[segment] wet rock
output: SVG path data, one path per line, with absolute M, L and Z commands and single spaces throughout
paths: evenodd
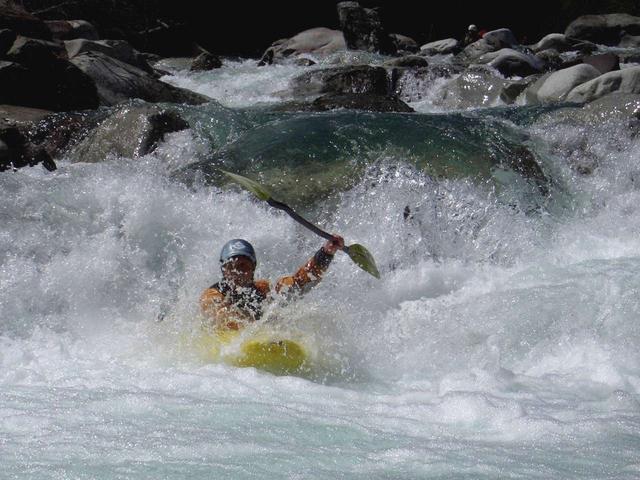
M 28 138 L 28 132 L 35 120 L 49 113 L 25 108 L 0 106 L 0 171 L 19 168 L 41 164 L 48 170 L 56 170 L 56 164 L 46 150 L 30 142 Z
M 427 67 L 415 68 L 396 68 L 391 71 L 391 91 L 407 102 L 414 102 L 423 100 L 425 96 L 430 95 L 434 85 L 438 80 L 450 78 L 454 75 L 462 72 L 462 68 L 447 64 L 440 64 Z
M 434 101 L 441 106 L 454 109 L 462 109 L 494 106 L 499 100 L 500 94 L 505 86 L 509 83 L 507 80 L 495 76 L 489 69 L 481 67 L 475 67 L 469 69 L 456 78 L 448 82 L 442 92 L 441 97 Z
M 363 7 L 356 1 L 344 1 L 337 4 L 338 15 L 340 24 L 346 43 L 348 49 L 355 50 L 361 50 L 386 54 L 395 54 L 397 50 L 395 45 L 391 38 L 384 28 L 377 10 Z
M 625 34 L 621 38 L 618 46 L 622 48 L 640 48 L 640 35 L 636 36 Z
M 79 39 L 98 40 L 100 39 L 99 35 L 95 27 L 90 23 L 84 20 L 51 20 L 45 22 L 45 23 L 51 32 L 54 39 L 59 40 L 68 40 Z
M 449 38 L 425 44 L 420 47 L 420 51 L 424 54 L 429 55 L 441 55 L 454 54 L 459 52 L 461 48 L 461 44 L 457 39 L 453 38 Z
M 189 128 L 189 124 L 175 112 L 155 105 L 135 105 L 121 108 L 107 118 L 70 151 L 69 157 L 72 162 L 81 162 L 94 163 L 102 161 L 109 155 L 115 155 L 130 158 L 137 158 L 152 152 L 168 133 L 183 130 Z
M 427 67 L 429 64 L 427 60 L 423 57 L 415 55 L 409 55 L 411 56 L 406 56 L 392 59 L 384 62 L 382 66 L 391 67 L 397 67 L 416 68 Z
M 100 105 L 109 106 L 124 102 L 133 98 L 137 98 L 150 102 L 162 102 L 196 104 L 202 104 L 211 100 L 207 97 L 169 85 L 154 78 L 142 70 L 98 52 L 86 52 L 74 57 L 71 62 L 93 79 L 97 87 Z
M 535 56 L 542 61 L 544 65 L 544 69 L 547 71 L 554 71 L 562 68 L 563 60 L 558 51 L 554 49 L 550 48 L 550 49 L 543 50 L 536 53 Z
M 11 47 L 6 54 L 6 58 L 10 61 L 19 63 L 26 66 L 33 66 L 39 68 L 46 68 L 46 66 L 54 63 L 59 59 L 67 60 L 67 54 L 63 44 L 37 39 L 22 36 L 18 36 Z
M 623 32 L 630 35 L 640 35 L 640 17 L 636 17 L 626 14 L 617 13 L 615 14 L 591 15 L 585 15 L 578 18 L 569 24 L 564 32 L 566 36 L 590 41 L 596 43 L 613 46 L 618 45 Z
M 263 65 L 277 64 L 298 56 L 303 54 L 307 54 L 317 56 L 322 56 L 341 51 L 346 50 L 346 43 L 342 32 L 338 30 L 334 30 L 322 27 L 305 30 L 288 39 L 282 39 L 275 42 L 266 50 L 258 64 Z
M 384 68 L 365 65 L 353 66 L 336 67 L 306 72 L 293 79 L 292 84 L 292 95 L 301 97 L 317 95 L 325 93 L 361 93 L 387 95 L 389 91 L 387 73 Z
M 415 40 L 407 36 L 395 33 L 389 35 L 394 45 L 397 52 L 404 52 L 415 53 L 419 51 L 419 46 Z
M 567 101 L 576 102 L 591 102 L 606 95 L 614 92 L 631 94 L 640 94 L 640 67 L 633 67 L 622 70 L 610 72 L 602 75 L 592 80 L 582 84 L 573 89 L 566 97 Z
M 295 65 L 300 66 L 306 67 L 308 66 L 312 66 L 316 64 L 317 63 L 312 60 L 308 58 L 303 57 L 296 59 L 294 62 Z
M 396 96 L 392 95 L 365 94 L 349 93 L 331 93 L 326 95 L 321 96 L 310 102 L 293 102 L 284 104 L 274 109 L 277 111 L 295 111 L 318 112 L 343 109 L 348 110 L 352 110 L 376 112 L 391 112 L 410 113 L 415 111 Z
M 190 68 L 191 71 L 206 71 L 216 69 L 222 67 L 222 62 L 219 57 L 208 52 L 202 52 L 199 56 L 195 58 Z
M 503 28 L 486 33 L 480 40 L 479 40 L 467 46 L 455 57 L 456 61 L 465 64 L 469 64 L 474 62 L 487 53 L 496 52 L 502 49 L 509 48 L 513 48 L 518 45 L 514 35 L 509 29 Z
M 519 80 L 507 82 L 501 90 L 499 97 L 505 104 L 509 105 L 515 103 L 519 96 L 528 88 L 540 78 L 540 75 L 532 75 Z

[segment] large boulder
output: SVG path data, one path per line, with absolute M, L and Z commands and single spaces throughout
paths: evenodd
M 203 52 L 195 58 L 192 63 L 190 67 L 190 71 L 206 71 L 216 69 L 222 67 L 222 62 L 219 57 L 209 52 Z
M 509 48 L 505 48 L 495 52 L 491 52 L 484 55 L 478 59 L 478 63 L 483 64 L 487 64 L 497 70 L 503 75 L 507 77 L 516 76 L 524 77 L 530 75 L 541 72 L 544 67 L 544 63 L 538 58 L 533 55 L 527 54 Z
M 525 99 L 527 104 L 558 102 L 564 101 L 569 92 L 579 85 L 598 77 L 601 73 L 594 67 L 587 64 L 580 64 L 543 76 L 525 91 Z
M 299 97 L 317 96 L 326 93 L 351 93 L 387 95 L 389 91 L 389 82 L 385 68 L 366 65 L 336 67 L 306 72 L 293 79 L 291 85 L 293 95 Z
M 419 51 L 419 46 L 415 40 L 407 36 L 400 34 L 392 33 L 388 35 L 394 45 L 397 52 L 404 52 L 415 53 Z
M 176 113 L 170 110 L 163 109 L 156 105 L 130 105 L 120 109 L 107 118 L 84 138 L 81 142 L 72 148 L 68 156 L 72 162 L 81 162 L 94 163 L 102 161 L 109 155 L 114 155 L 129 158 L 137 158 L 152 152 L 160 142 L 164 140 L 166 134 L 189 128 L 189 124 Z
M 61 59 L 53 59 L 46 64 L 27 67 L 14 62 L 0 62 L 0 104 L 18 105 L 55 111 L 65 111 L 98 108 L 98 94 L 94 82 L 72 63 Z
M 95 27 L 90 23 L 84 20 L 52 20 L 45 22 L 52 34 L 54 39 L 59 40 L 87 39 L 90 40 L 99 40 L 99 35 Z
M 282 39 L 275 42 L 267 49 L 260 60 L 259 65 L 265 65 L 275 63 L 280 63 L 290 57 L 296 57 L 302 54 L 308 54 L 316 56 L 326 55 L 347 49 L 344 36 L 342 32 L 338 30 L 334 30 L 322 27 L 305 30 L 288 39 Z
M 11 47 L 6 54 L 6 58 L 10 61 L 16 62 L 26 66 L 32 66 L 38 68 L 43 68 L 59 59 L 67 59 L 67 54 L 63 45 L 59 43 L 26 37 L 22 36 L 18 36 Z
M 474 67 L 467 70 L 456 78 L 449 81 L 442 90 L 439 98 L 434 99 L 435 104 L 446 108 L 457 109 L 464 109 L 486 107 L 494 106 L 500 103 L 500 94 L 503 89 L 509 82 L 502 78 L 497 77 L 493 72 L 485 67 Z
M 446 39 L 440 40 L 432 42 L 425 44 L 420 47 L 420 52 L 427 55 L 444 55 L 456 53 L 460 51 L 461 45 L 458 39 L 452 38 L 448 38 Z
M 13 31 L 20 35 L 47 40 L 51 40 L 52 36 L 50 30 L 42 20 L 29 13 L 15 4 L 8 2 L 0 2 L 0 29 L 8 29 Z
M 640 17 L 637 17 L 621 13 L 615 14 L 591 15 L 585 15 L 578 18 L 569 24 L 565 31 L 566 36 L 582 39 L 601 44 L 613 46 L 618 45 L 621 37 L 624 33 L 631 35 L 640 35 Z
M 361 50 L 386 54 L 395 54 L 397 50 L 395 45 L 391 38 L 384 28 L 377 10 L 363 7 L 356 1 L 344 1 L 337 4 L 338 15 L 341 28 L 344 34 L 347 48 L 353 50 Z
M 465 64 L 469 64 L 474 62 L 487 53 L 494 52 L 507 48 L 514 48 L 519 44 L 510 29 L 503 28 L 488 32 L 479 40 L 470 44 L 466 47 L 455 57 L 457 61 Z
M 74 57 L 71 62 L 86 74 L 93 79 L 97 87 L 100 105 L 111 106 L 136 98 L 151 102 L 162 102 L 196 104 L 201 104 L 210 101 L 208 97 L 167 84 L 154 78 L 142 70 L 101 53 L 92 51 L 83 53 Z
M 640 66 L 617 71 L 612 71 L 580 85 L 571 90 L 566 97 L 567 101 L 576 102 L 591 102 L 604 96 L 613 93 L 640 94 Z
M 35 124 L 52 113 L 50 111 L 7 105 L 0 105 L 0 171 L 19 168 L 26 166 L 33 166 L 41 163 L 48 170 L 56 170 L 56 164 L 45 149 L 30 141 L 29 132 L 34 128 Z
M 84 39 L 76 39 L 65 41 L 64 44 L 69 60 L 85 52 L 99 52 L 110 57 L 138 68 L 150 74 L 155 75 L 155 72 L 142 54 L 135 49 L 127 42 L 123 40 L 103 40 L 95 41 Z
M 606 54 L 592 55 L 586 56 L 582 58 L 583 63 L 588 64 L 594 67 L 602 74 L 612 71 L 620 69 L 620 60 L 617 54 L 609 53 L 604 53 Z

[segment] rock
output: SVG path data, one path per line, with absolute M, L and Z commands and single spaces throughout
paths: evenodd
M 208 103 L 209 98 L 162 82 L 152 77 L 144 71 L 133 66 L 110 57 L 99 52 L 86 52 L 74 57 L 71 62 L 95 81 L 97 87 L 100 105 L 109 106 L 124 102 L 133 98 L 137 98 L 150 102 L 162 102 L 196 104 Z
M 435 83 L 444 79 L 450 78 L 455 74 L 462 73 L 461 69 L 449 64 L 436 64 L 428 67 L 412 68 L 396 68 L 392 70 L 391 81 L 391 91 L 396 93 L 404 102 L 414 102 L 421 101 L 433 91 Z
M 99 40 L 100 38 L 96 28 L 90 23 L 84 20 L 52 20 L 50 21 L 46 21 L 45 23 L 51 32 L 54 39 L 59 40 L 71 40 L 78 39 Z
M 51 40 L 52 36 L 50 31 L 43 21 L 14 4 L 7 2 L 0 3 L 0 29 L 9 29 L 20 35 L 46 40 Z
M 311 102 L 296 102 L 286 103 L 277 107 L 275 111 L 294 111 L 317 112 L 341 109 L 352 110 L 378 112 L 391 112 L 410 113 L 415 111 L 395 96 L 391 95 L 366 94 L 350 93 L 330 93 L 317 98 Z
M 560 33 L 552 33 L 543 37 L 540 41 L 535 44 L 530 46 L 531 50 L 535 53 L 537 53 L 545 50 L 552 49 L 558 52 L 564 52 L 570 50 L 572 41 L 571 43 L 564 34 Z
M 296 96 L 312 96 L 327 93 L 361 93 L 387 95 L 389 91 L 387 73 L 384 68 L 365 65 L 353 66 L 335 67 L 305 72 L 292 80 L 292 93 Z
M 447 108 L 458 109 L 464 109 L 495 106 L 498 103 L 500 95 L 503 89 L 509 82 L 494 75 L 490 70 L 482 67 L 475 67 L 467 70 L 456 78 L 449 81 L 443 89 L 441 98 L 436 99 L 434 103 Z
M 110 57 L 138 68 L 146 72 L 155 76 L 155 71 L 148 63 L 145 57 L 127 42 L 123 40 L 109 40 L 93 41 L 85 39 L 76 39 L 63 42 L 70 60 L 71 59 L 85 52 L 100 52 Z
M 37 67 L 27 67 L 11 62 L 0 62 L 0 104 L 18 105 L 55 111 L 79 110 L 97 108 L 98 104 L 98 96 L 96 87 L 92 80 L 75 66 L 66 60 L 54 59 L 48 64 Z
M 384 54 L 395 54 L 397 50 L 391 38 L 386 32 L 376 9 L 362 8 L 359 3 L 355 1 L 344 1 L 337 4 L 338 15 L 340 24 L 346 43 L 348 49 L 355 50 L 362 50 L 372 52 L 378 52 Z
M 621 14 L 590 15 L 585 15 L 578 18 L 569 24 L 565 32 L 565 36 L 582 39 L 601 44 L 613 46 L 618 45 L 623 32 L 630 35 L 640 35 L 640 17 L 636 17 L 626 14 Z
M 640 48 L 640 35 L 636 36 L 625 34 L 620 40 L 619 44 L 618 46 L 622 48 Z
M 535 56 L 542 61 L 544 65 L 544 69 L 547 71 L 554 71 L 562 68 L 563 60 L 558 51 L 554 49 L 546 49 L 536 53 Z
M 282 39 L 275 42 L 267 49 L 260 60 L 259 65 L 266 65 L 274 63 L 280 63 L 288 58 L 297 56 L 303 54 L 322 56 L 347 49 L 346 44 L 342 31 L 334 30 L 322 27 L 305 30 L 289 39 Z
M 4 115 L 0 115 L 0 171 L 19 168 L 41 164 L 48 170 L 51 171 L 56 169 L 56 164 L 50 156 L 44 149 L 30 143 L 27 137 L 28 125 L 17 124 L 11 118 L 6 116 L 6 110 Z
M 152 152 L 163 139 L 167 133 L 183 130 L 189 128 L 189 124 L 176 113 L 159 107 L 155 105 L 135 105 L 121 108 L 105 120 L 72 149 L 68 156 L 72 162 L 79 162 L 96 163 L 102 161 L 109 155 L 115 155 L 127 158 L 137 158 Z
M 3 57 L 12 46 L 15 41 L 17 37 L 16 33 L 14 31 L 7 29 L 2 29 L 0 32 L 0 57 Z
M 394 45 L 397 52 L 406 52 L 415 53 L 419 51 L 418 43 L 413 39 L 407 36 L 395 33 L 389 35 Z
M 525 54 L 521 52 L 508 48 L 504 48 L 495 52 L 491 52 L 484 55 L 478 59 L 478 63 L 482 63 L 487 64 L 499 71 L 503 75 L 508 77 L 515 76 L 519 76 L 523 77 L 543 71 L 544 65 L 540 59 L 532 55 Z
M 491 52 L 495 52 L 505 48 L 512 48 L 518 45 L 514 35 L 509 29 L 503 28 L 486 33 L 481 39 L 467 46 L 455 57 L 456 61 L 465 64 L 469 64 L 474 62 L 484 55 Z
M 459 52 L 461 48 L 461 44 L 457 39 L 453 38 L 449 38 L 425 44 L 420 47 L 420 51 L 425 54 L 430 55 L 442 55 L 453 54 Z
M 297 66 L 302 66 L 306 67 L 308 66 L 312 66 L 316 64 L 317 63 L 312 60 L 304 57 L 300 57 L 295 60 L 294 63 Z
M 9 50 L 6 54 L 6 58 L 11 61 L 27 66 L 33 66 L 39 68 L 46 68 L 46 66 L 56 62 L 59 59 L 67 59 L 67 53 L 62 44 L 22 36 L 18 36 Z
M 583 63 L 588 64 L 594 67 L 602 74 L 612 71 L 620 69 L 620 64 L 619 57 L 612 53 L 607 53 L 605 54 L 586 56 L 582 59 Z
M 640 94 L 640 67 L 633 67 L 622 70 L 609 72 L 576 87 L 570 91 L 566 98 L 568 102 L 591 102 L 608 94 L 615 93 Z
M 507 82 L 502 89 L 499 96 L 501 101 L 508 105 L 515 103 L 519 96 L 528 88 L 540 78 L 540 75 L 531 75 L 527 77 L 519 80 Z
M 392 59 L 384 62 L 382 66 L 395 67 L 402 67 L 413 68 L 426 67 L 429 65 L 427 60 L 423 57 L 415 55 L 411 55 Z
M 222 66 L 222 62 L 220 58 L 208 52 L 202 52 L 199 56 L 195 58 L 190 68 L 191 71 L 206 71 L 219 68 Z
M 629 54 L 624 54 L 620 56 L 620 59 L 621 63 L 628 64 L 640 63 L 640 53 L 633 53 Z
M 554 102 L 559 102 L 564 100 L 571 90 L 577 86 L 598 77 L 601 73 L 594 67 L 587 64 L 580 64 L 544 76 L 534 83 L 525 93 L 525 99 L 527 104 Z

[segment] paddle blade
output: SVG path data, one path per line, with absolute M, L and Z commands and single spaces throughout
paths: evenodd
M 357 264 L 361 268 L 376 278 L 380 280 L 380 274 L 376 266 L 375 261 L 372 255 L 365 247 L 359 244 L 352 244 L 347 247 L 347 252 L 353 262 Z
M 226 175 L 232 180 L 239 184 L 252 193 L 259 199 L 264 201 L 268 201 L 271 197 L 270 192 L 261 185 L 254 181 L 250 179 L 243 176 L 226 171 L 219 170 Z

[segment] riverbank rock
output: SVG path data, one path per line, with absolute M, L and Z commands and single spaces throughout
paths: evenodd
M 21 36 L 17 36 L 11 47 L 6 53 L 5 58 L 10 61 L 19 63 L 29 67 L 43 68 L 59 59 L 67 60 L 67 53 L 62 43 L 48 41 Z
M 21 168 L 27 166 L 34 166 L 41 163 L 46 169 L 51 171 L 56 169 L 55 163 L 46 150 L 40 146 L 33 143 L 29 137 L 29 133 L 39 121 L 51 114 L 52 112 L 44 110 L 7 105 L 0 105 L 0 171 Z
M 397 51 L 396 46 L 390 36 L 385 30 L 377 10 L 363 7 L 356 1 L 345 1 L 337 3 L 337 8 L 340 25 L 346 42 L 347 48 L 351 50 L 361 50 L 386 54 L 395 54 Z
M 306 30 L 288 39 L 282 39 L 275 42 L 268 48 L 267 48 L 259 62 L 259 65 L 269 65 L 275 63 L 281 63 L 289 58 L 297 57 L 302 54 L 308 54 L 316 56 L 322 56 L 348 49 L 342 31 L 320 27 Z
M 144 71 L 138 68 L 110 57 L 100 52 L 90 51 L 77 55 L 70 61 L 86 74 L 93 79 L 97 88 L 100 105 L 107 106 L 112 106 L 134 98 L 138 98 L 150 102 L 159 102 L 201 104 L 211 100 L 207 97 L 193 92 L 178 88 L 155 79 Z
M 640 17 L 636 17 L 628 14 L 620 13 L 613 14 L 593 15 L 585 15 L 578 18 L 569 24 L 564 32 L 567 37 L 572 37 L 610 46 L 617 46 L 624 32 L 629 35 L 640 35 Z
M 571 90 L 566 97 L 567 101 L 576 102 L 591 102 L 604 96 L 613 93 L 640 94 L 640 66 L 611 72 L 601 75 L 594 79 L 580 85 Z
M 455 56 L 455 60 L 460 63 L 469 64 L 476 62 L 479 58 L 488 53 L 496 52 L 502 49 L 509 48 L 513 49 L 519 44 L 510 29 L 502 28 L 488 32 L 479 40 L 465 47 L 460 53 Z
M 476 61 L 481 64 L 487 64 L 497 70 L 503 75 L 507 77 L 518 76 L 525 77 L 542 71 L 544 67 L 543 61 L 533 55 L 527 54 L 508 48 L 504 48 L 494 52 L 486 53 Z
M 152 152 L 160 142 L 164 140 L 166 134 L 189 128 L 189 124 L 175 112 L 155 105 L 131 105 L 119 109 L 103 121 L 70 151 L 69 157 L 72 162 L 80 162 L 95 163 L 105 160 L 109 154 L 128 158 L 137 158 Z
M 215 69 L 222 67 L 222 62 L 219 57 L 208 52 L 203 52 L 194 59 L 190 67 L 190 71 L 207 71 Z
M 389 36 L 392 42 L 395 47 L 396 52 L 400 53 L 401 52 L 411 53 L 415 53 L 419 51 L 419 46 L 415 40 L 405 35 L 395 33 L 391 33 Z
M 442 90 L 440 97 L 435 99 L 434 103 L 440 106 L 453 109 L 465 109 L 472 108 L 489 107 L 497 104 L 502 90 L 508 84 L 507 80 L 498 77 L 485 67 L 471 67 L 456 78 L 449 81 Z

